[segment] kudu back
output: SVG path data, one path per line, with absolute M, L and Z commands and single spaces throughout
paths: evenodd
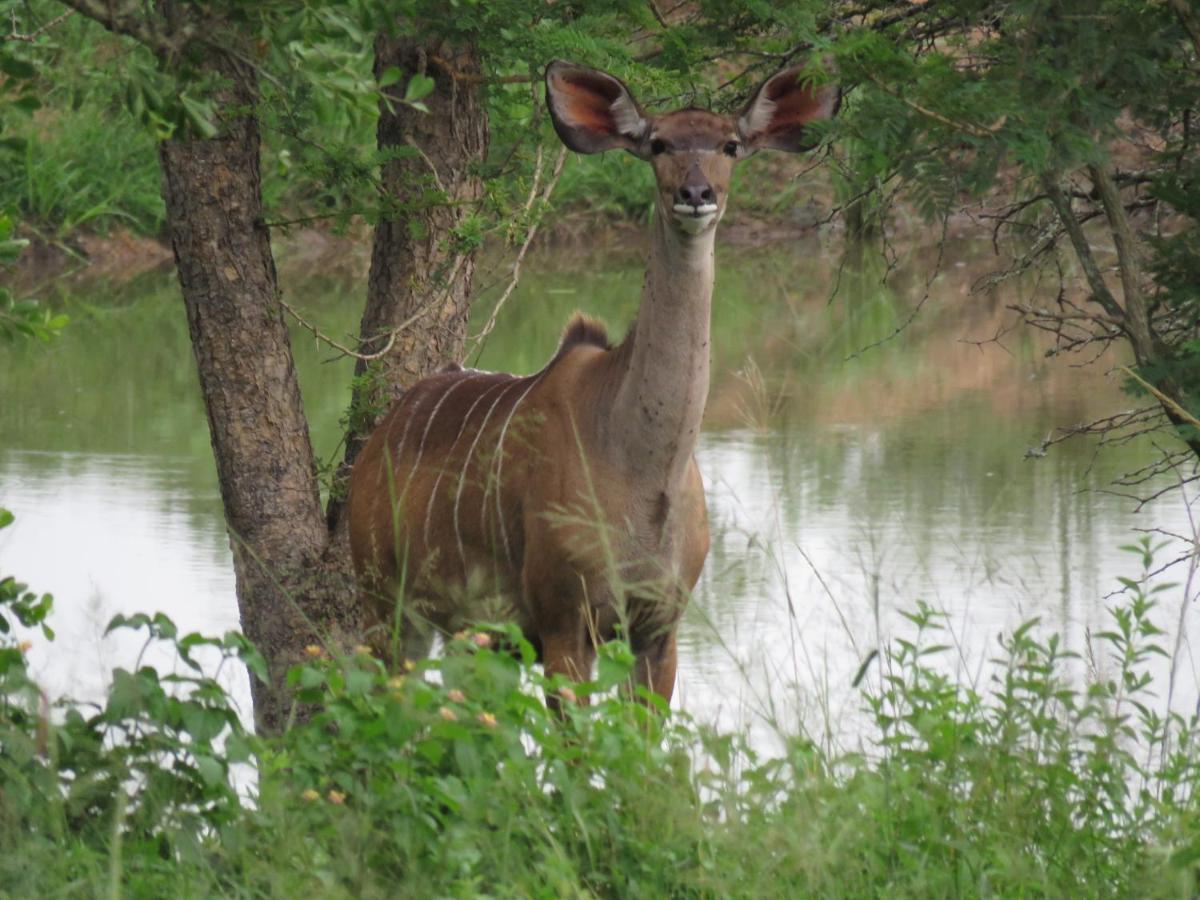
M 514 620 L 536 649 L 547 673 L 589 678 L 597 643 L 624 634 L 636 655 L 636 678 L 669 701 L 675 684 L 677 624 L 706 557 L 709 539 L 702 479 L 693 457 L 708 391 L 714 231 L 725 209 L 733 166 L 760 148 L 803 151 L 814 143 L 809 124 L 836 113 L 838 89 L 803 81 L 800 66 L 782 71 L 760 86 L 740 116 L 727 117 L 696 108 L 648 116 L 619 79 L 593 69 L 556 60 L 545 71 L 547 102 L 555 130 L 567 147 L 583 154 L 621 148 L 650 163 L 657 183 L 647 272 L 636 321 L 621 344 L 613 347 L 601 326 L 577 313 L 545 368 L 525 377 L 453 367 L 416 383 L 388 412 L 363 448 L 350 474 L 349 537 L 354 563 L 372 622 L 371 642 L 386 659 L 418 658 L 427 654 L 434 631 L 448 632 L 474 620 Z

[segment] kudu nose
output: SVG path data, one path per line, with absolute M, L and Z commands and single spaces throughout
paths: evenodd
M 677 189 L 677 202 L 697 208 L 715 203 L 715 193 L 713 189 L 707 182 L 699 181 L 686 183 Z

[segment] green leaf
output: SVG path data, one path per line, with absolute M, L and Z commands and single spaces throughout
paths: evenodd
M 219 134 L 219 130 L 213 121 L 214 113 L 211 103 L 198 101 L 182 94 L 179 98 L 188 119 L 199 134 L 206 139 L 214 138 Z
M 410 80 L 406 88 L 404 99 L 406 103 L 412 105 L 432 93 L 435 87 L 435 83 L 434 79 L 426 75 L 420 74 L 415 74 Z
M 36 69 L 31 63 L 16 58 L 6 53 L 0 52 L 0 72 L 17 79 L 33 79 L 36 74 Z
M 196 758 L 196 768 L 202 778 L 208 786 L 213 787 L 223 784 L 225 779 L 224 769 L 220 762 L 210 756 L 199 754 Z

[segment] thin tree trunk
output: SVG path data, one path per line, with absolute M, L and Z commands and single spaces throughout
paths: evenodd
M 291 703 L 283 681 L 288 666 L 301 657 L 304 646 L 317 640 L 314 624 L 324 632 L 330 621 L 351 621 L 355 612 L 330 593 L 315 590 L 313 575 L 328 535 L 320 510 L 315 463 L 290 348 L 289 336 L 279 303 L 275 268 L 261 207 L 258 127 L 252 111 L 259 96 L 252 71 L 215 57 L 210 68 L 230 80 L 217 98 L 222 109 L 235 111 L 215 139 L 184 137 L 163 142 L 160 152 L 168 224 L 206 408 L 221 493 L 232 545 L 242 629 L 268 660 L 270 684 L 252 683 L 256 718 L 261 729 L 278 730 L 285 723 Z
M 456 72 L 477 77 L 480 65 L 476 53 L 439 44 L 424 45 L 412 37 L 381 37 L 376 40 L 376 72 L 395 66 L 403 73 L 394 90 L 401 95 L 411 75 L 419 73 L 434 78 L 434 91 L 424 99 L 428 113 L 404 105 L 382 106 L 377 134 L 380 149 L 411 147 L 415 152 L 387 162 L 382 170 L 383 185 L 393 210 L 376 227 L 366 304 L 360 329 L 368 352 L 380 350 L 394 328 L 409 323 L 397 336 L 390 351 L 377 362 L 386 400 L 395 399 L 411 384 L 448 362 L 460 360 L 464 349 L 475 262 L 473 246 L 456 239 L 455 232 L 484 196 L 479 170 L 488 147 L 488 123 L 479 85 L 458 83 L 430 60 L 432 56 L 452 60 Z M 367 365 L 360 360 L 356 373 L 364 372 Z
M 409 36 L 378 36 L 375 46 L 376 77 L 393 66 L 403 74 L 391 90 L 393 101 L 381 104 L 376 138 L 381 149 L 411 148 L 383 166 L 382 177 L 387 209 L 375 230 L 366 304 L 359 329 L 364 353 L 388 351 L 375 361 L 358 360 L 343 478 L 380 415 L 414 382 L 463 356 L 475 266 L 475 246 L 456 237 L 456 232 L 484 195 L 479 171 L 487 152 L 489 137 L 487 114 L 478 82 L 457 82 L 434 58 L 447 62 L 459 77 L 477 78 L 481 68 L 476 51 Z M 422 100 L 428 113 L 397 102 L 415 73 L 434 78 L 434 90 Z M 327 512 L 335 546 L 344 546 L 343 502 L 334 498 Z

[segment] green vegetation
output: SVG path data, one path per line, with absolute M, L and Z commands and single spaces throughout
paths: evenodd
M 20 885 L 22 894 L 234 896 L 790 897 L 801 896 L 1191 896 L 1200 853 L 1195 722 L 1167 712 L 1147 690 L 1151 663 L 1161 655 L 1154 597 L 1129 580 L 1127 599 L 1111 609 L 1111 628 L 1093 637 L 1085 685 L 1058 639 L 1029 622 L 1001 639 L 987 686 L 960 685 L 945 675 L 948 650 L 938 614 L 923 604 L 909 615 L 910 633 L 864 662 L 862 700 L 872 722 L 861 750 L 832 756 L 801 734 L 781 734 L 787 748 L 779 758 L 759 758 L 739 736 L 700 725 L 648 698 L 622 698 L 633 657 L 621 643 L 603 649 L 595 680 L 583 684 L 547 683 L 532 665 L 533 652 L 514 629 L 479 629 L 450 640 L 444 656 L 390 677 L 368 653 L 332 660 L 316 645 L 288 677 L 308 717 L 272 739 L 247 735 L 228 697 L 210 674 L 218 664 L 240 661 L 261 677 L 264 661 L 241 636 L 180 635 L 166 616 L 118 616 L 111 625 L 175 647 L 180 671 L 115 670 L 105 702 L 94 710 L 63 702 L 48 710 L 10 628 L 43 626 L 51 605 L 8 578 L 0 584 L 0 885 Z M 542 703 L 540 692 L 592 697 L 559 717 Z M 1154 549 L 1146 540 L 1133 549 L 1151 569 Z
M 90 102 L 75 109 L 69 107 L 31 119 L 17 133 L 23 141 L 23 159 L 0 171 L 0 207 L 16 211 L 27 229 L 44 241 L 57 241 L 73 237 L 85 230 L 103 234 L 119 225 L 139 234 L 156 235 L 162 228 L 164 214 L 153 138 L 126 116 L 116 115 Z
M 179 670 L 117 669 L 101 705 L 47 701 L 27 664 L 25 641 L 50 639 L 51 598 L 0 572 L 0 894 L 315 896 L 1194 896 L 1200 888 L 1197 723 L 1150 694 L 1151 671 L 1175 663 L 1153 622 L 1163 590 L 1133 579 L 1080 660 L 1034 620 L 1001 639 L 986 684 L 958 682 L 940 614 L 918 603 L 908 634 L 864 659 L 858 681 L 868 724 L 857 750 L 839 751 L 779 721 L 780 757 L 760 757 L 744 738 L 623 695 L 632 657 L 621 644 L 605 647 L 594 681 L 547 684 L 515 630 L 489 627 L 452 640 L 444 657 L 389 674 L 366 654 L 337 655 L 290 625 L 294 648 L 181 633 L 165 615 L 117 616 L 110 627 L 174 648 Z M 546 60 L 564 56 L 614 71 L 656 108 L 694 104 L 735 111 L 764 76 L 803 58 L 837 74 L 846 100 L 824 151 L 851 235 L 882 240 L 898 209 L 944 224 L 966 202 L 989 201 L 1003 270 L 981 284 L 1049 271 L 1063 288 L 1053 302 L 1017 306 L 1065 352 L 1127 342 L 1177 434 L 1191 445 L 1146 466 L 1143 484 L 1200 451 L 1194 424 L 1200 383 L 1200 155 L 1195 138 L 1200 22 L 1185 0 L 967 0 L 669 4 L 508 0 L 444 2 L 278 4 L 0 0 L 0 266 L 12 263 L 27 237 L 70 246 L 83 233 L 163 234 L 168 213 L 159 190 L 168 147 L 203 200 L 220 172 L 189 166 L 245 124 L 246 236 L 299 223 L 335 229 L 397 221 L 391 252 L 408 240 L 448 251 L 403 282 L 441 286 L 485 240 L 517 247 L 547 209 L 595 228 L 600 218 L 645 222 L 650 204 L 649 169 L 622 155 L 569 160 L 551 198 L 557 152 L 536 82 Z M 176 293 L 159 285 L 146 303 L 174 303 L 174 313 L 122 318 L 135 304 L 104 296 L 70 309 L 90 330 L 39 357 L 37 345 L 63 330 L 65 317 L 0 286 L 0 341 L 8 363 L 0 420 L 40 451 L 75 425 L 121 451 L 154 447 L 124 422 L 207 447 L 199 401 L 177 400 L 194 383 Z M 827 363 L 891 341 L 914 315 L 886 286 L 899 267 L 884 240 L 885 270 L 837 281 L 841 303 L 825 311 L 770 306 L 766 280 L 752 277 L 713 317 L 726 340 L 714 361 L 727 372 L 753 332 L 804 364 L 781 368 L 799 387 L 742 366 L 750 397 L 736 412 L 760 430 L 836 384 L 912 397 L 921 380 L 871 382 L 872 359 L 829 376 Z M 334 481 L 346 430 L 368 430 L 363 404 L 335 430 L 350 377 L 346 358 L 307 393 L 320 440 L 282 455 L 278 433 L 265 432 L 248 457 L 222 459 L 226 492 L 265 445 L 280 453 L 255 497 L 312 496 L 273 489 L 267 477 L 322 461 Z M 478 93 L 492 141 L 477 159 L 445 166 L 436 134 L 424 143 L 376 140 L 381 101 L 405 112 L 408 127 L 456 92 Z M 741 174 L 734 214 L 788 216 L 808 193 L 803 164 L 756 161 Z M 307 626 L 354 595 L 300 597 L 330 528 L 289 571 L 249 544 L 238 578 L 269 572 L 255 597 L 286 593 Z M 1046 529 L 1046 497 L 1002 495 L 1015 456 L 994 439 L 986 408 L 972 418 L 946 412 L 946 431 L 974 430 L 972 448 L 945 441 L 947 474 L 973 453 L 997 457 L 994 491 Z M 266 684 L 269 653 L 276 709 L 299 704 L 278 734 L 252 735 L 213 671 L 241 665 Z M 257 308 L 283 332 L 273 258 L 263 252 L 259 294 L 237 294 L 237 265 L 194 251 L 213 277 L 189 310 L 213 310 L 212 284 L 227 287 L 225 312 Z M 538 367 L 566 310 L 499 329 L 479 353 Z M 814 492 L 825 504 L 872 503 L 871 487 L 848 499 L 841 449 L 811 441 L 776 453 L 781 470 L 800 452 L 830 476 Z M 426 71 L 403 73 L 375 43 L 406 29 Z M 877 468 L 913 494 L 896 441 L 882 443 Z M 627 270 L 605 276 L 614 304 L 633 301 L 640 275 Z M 115 397 L 106 366 L 136 367 L 140 393 Z M 276 392 L 247 377 L 232 419 Z M 541 694 L 593 696 L 561 717 L 547 710 Z M 51 380 L 74 391 L 50 417 L 41 387 Z M 346 334 L 359 314 L 340 302 L 322 316 Z M 70 368 L 59 364 L 74 341 L 102 347 Z M 930 492 L 969 517 L 949 477 Z M 929 271 L 907 274 L 929 285 L 949 258 L 944 240 Z M 384 188 L 387 164 L 413 162 L 415 173 Z M 486 300 L 501 294 L 508 275 L 475 281 Z M 789 260 L 776 279 L 794 289 L 805 273 Z M 211 332 L 200 365 L 216 347 L 244 346 Z M 398 387 L 373 370 L 354 386 Z M 1135 433 L 1161 423 L 1150 412 L 1130 420 Z M 431 211 L 463 211 L 452 226 L 438 225 Z M 312 372 L 319 351 L 308 341 L 298 355 Z M 1148 576 L 1157 547 L 1136 546 Z M 784 477 L 781 496 L 808 487 Z M 181 205 L 176 225 L 198 226 Z M 480 175 L 480 193 L 457 191 Z

